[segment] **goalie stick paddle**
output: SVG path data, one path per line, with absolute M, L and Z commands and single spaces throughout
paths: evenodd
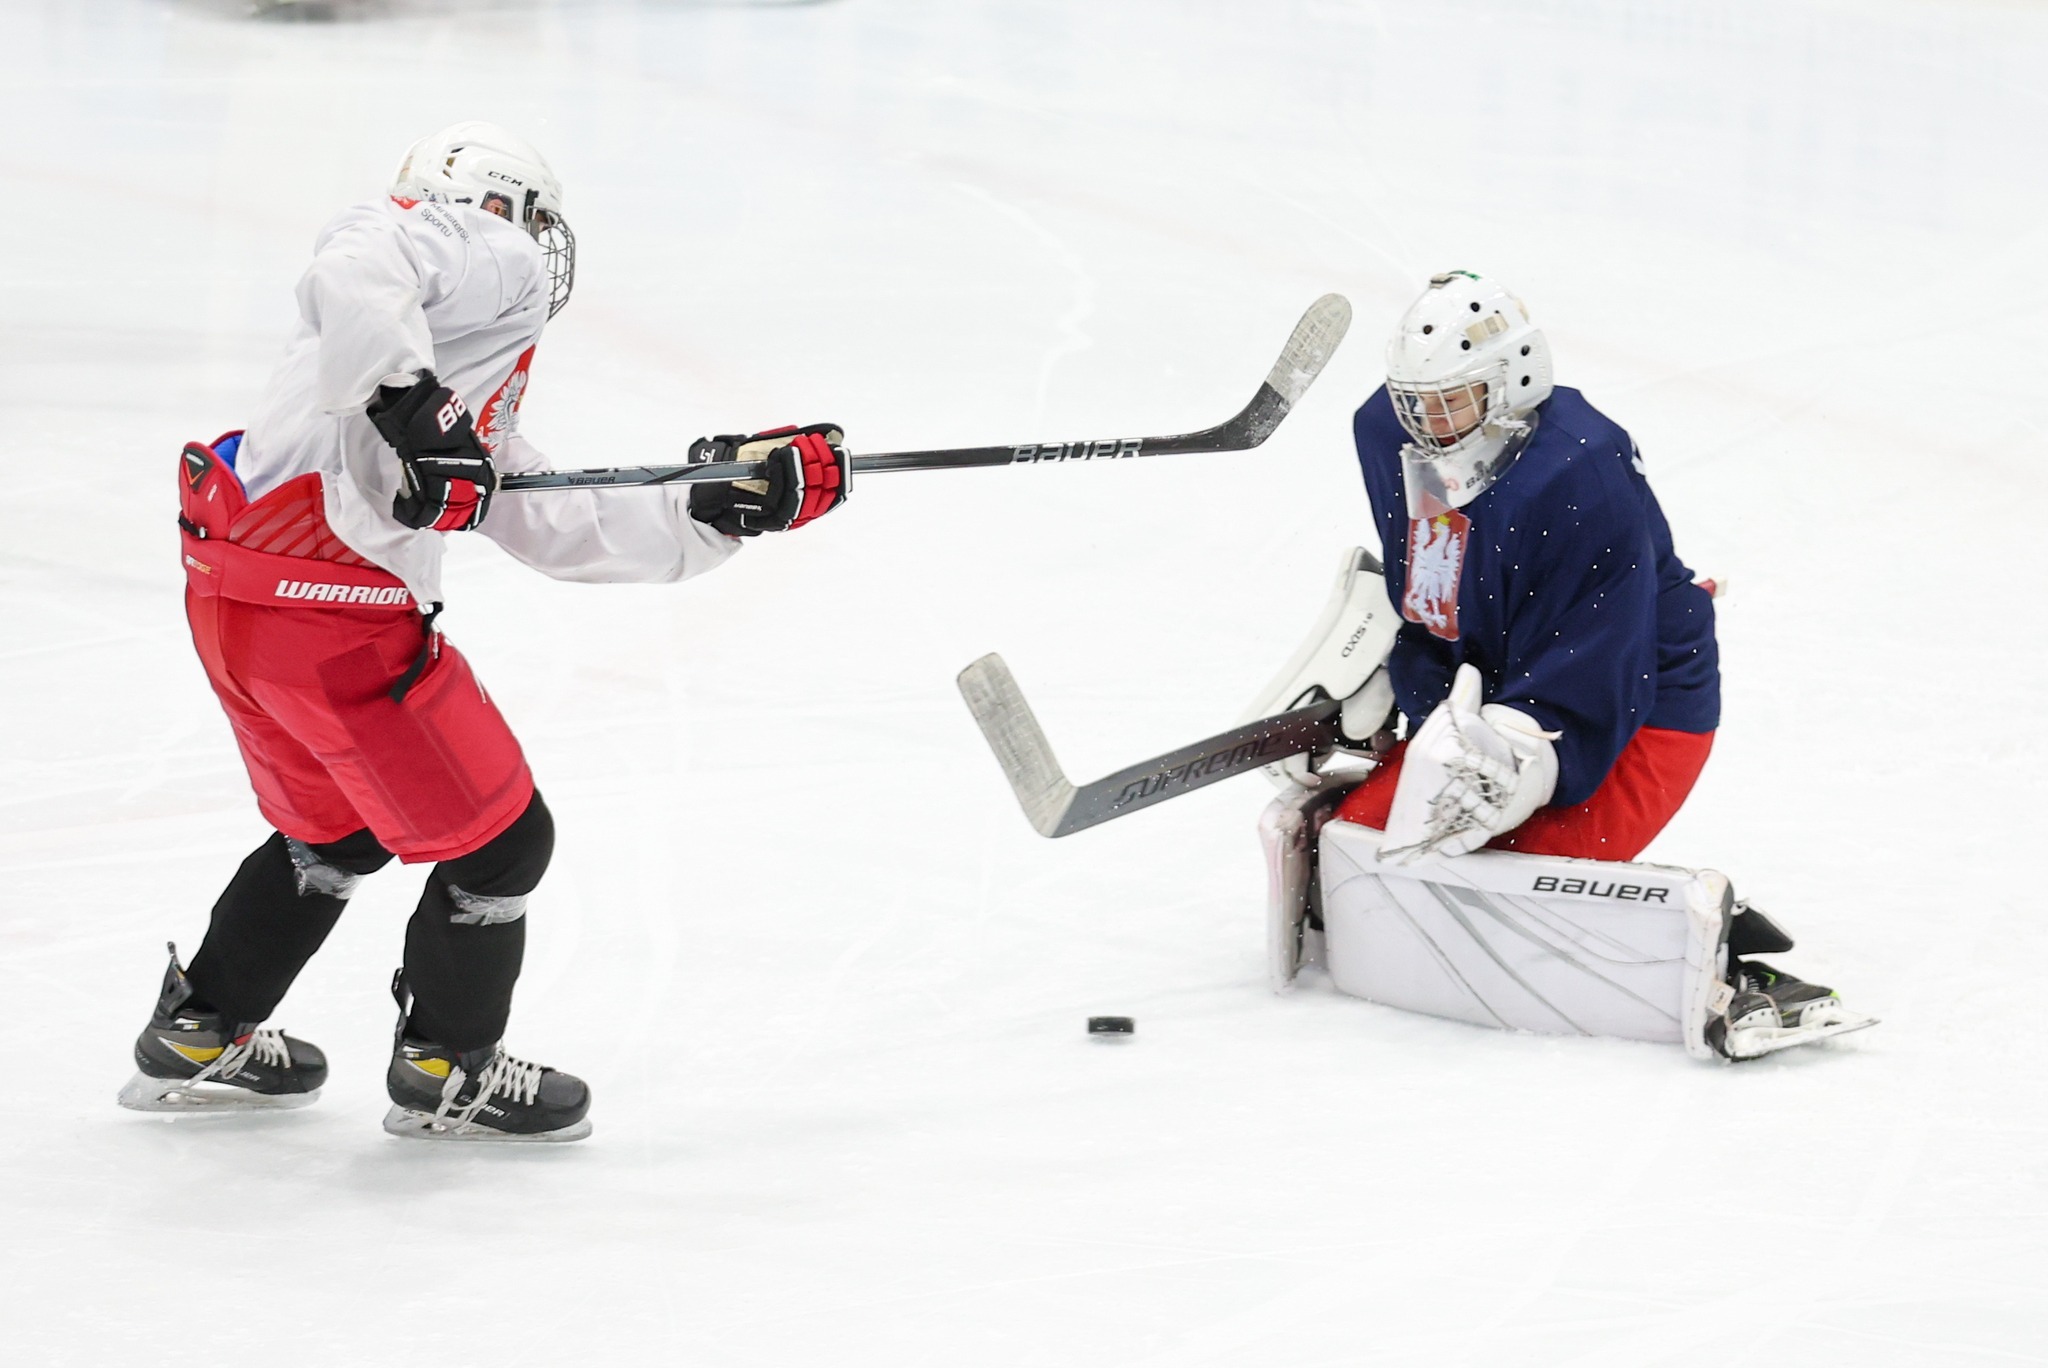
M 1078 787 L 1065 777 L 1042 730 L 1005 662 L 993 652 L 973 662 L 958 675 L 958 687 L 1033 827 L 1043 836 L 1056 838 L 1106 822 L 1291 755 L 1341 744 L 1340 702 L 1326 699 L 1245 725 L 1142 762 Z
M 1170 436 L 1086 439 L 1076 441 L 856 455 L 850 465 L 854 474 L 1021 464 L 1039 464 L 1252 449 L 1264 442 L 1323 370 L 1349 327 L 1352 308 L 1343 296 L 1329 293 L 1316 301 L 1301 318 L 1263 383 L 1244 409 L 1224 423 L 1197 432 Z M 766 462 L 710 462 L 691 464 L 584 469 L 505 474 L 500 478 L 499 493 L 565 488 L 628 486 L 765 478 Z

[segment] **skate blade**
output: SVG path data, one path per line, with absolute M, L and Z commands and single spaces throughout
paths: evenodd
M 383 1129 L 392 1135 L 414 1140 L 496 1143 L 565 1143 L 581 1140 L 591 1135 L 592 1125 L 587 1117 L 567 1127 L 541 1133 L 510 1133 L 474 1123 L 452 1125 L 434 1114 L 393 1106 L 384 1118 Z
M 194 1085 L 182 1080 L 156 1078 L 139 1072 L 118 1092 L 116 1100 L 121 1107 L 137 1111 L 168 1114 L 219 1114 L 238 1111 L 271 1111 L 295 1109 L 309 1105 L 319 1097 L 319 1088 L 305 1093 L 281 1094 L 263 1094 L 229 1084 L 207 1082 Z
M 1730 1058 L 1739 1060 L 1759 1058 L 1769 1054 L 1864 1029 L 1880 1023 L 1878 1018 L 1844 1011 L 1832 1012 L 1824 1021 L 1792 1027 L 1759 1027 L 1730 1033 Z

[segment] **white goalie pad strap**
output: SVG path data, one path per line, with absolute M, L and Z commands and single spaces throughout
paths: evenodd
M 1380 831 L 1333 821 L 1319 835 L 1324 964 L 1340 991 L 1398 1008 L 1505 1029 L 1680 1043 L 1696 1058 L 1716 1057 L 1704 1037 L 1708 1017 L 1726 1006 L 1724 929 L 1732 898 L 1726 878 L 1715 872 L 1639 863 L 1614 863 L 1489 851 L 1396 865 L 1379 862 Z
M 1249 723 L 1324 697 L 1347 701 L 1342 717 L 1346 735 L 1363 742 L 1383 723 L 1394 703 L 1391 685 L 1380 671 L 1391 650 L 1401 622 L 1386 593 L 1384 572 L 1378 560 L 1362 548 L 1352 547 L 1343 554 L 1331 594 L 1317 623 L 1280 672 L 1269 683 L 1239 721 Z M 1315 782 L 1307 757 L 1295 756 L 1264 768 L 1268 778 L 1279 788 Z
M 1321 960 L 1321 935 L 1308 926 L 1309 900 L 1314 876 L 1316 835 L 1348 789 L 1289 785 L 1265 809 L 1258 827 L 1268 875 L 1267 928 L 1269 981 L 1275 993 L 1291 993 L 1301 966 Z

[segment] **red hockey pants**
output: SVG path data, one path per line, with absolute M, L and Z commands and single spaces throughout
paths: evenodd
M 518 742 L 460 653 L 444 640 L 401 702 L 390 697 L 393 685 L 422 652 L 422 619 L 417 612 L 370 608 L 290 608 L 187 593 L 187 608 L 195 645 L 236 736 L 263 815 L 278 831 L 311 844 L 330 842 L 367 827 L 382 845 L 408 863 L 454 859 L 478 849 L 516 821 L 533 796 L 534 784 Z
M 1633 860 L 1677 813 L 1700 775 L 1712 746 L 1713 733 L 1696 734 L 1648 727 L 1640 729 L 1620 754 L 1605 780 L 1586 801 L 1573 807 L 1542 807 L 1519 827 L 1489 843 L 1487 848 L 1535 854 L 1617 861 Z M 1402 768 L 1403 742 L 1367 780 L 1341 800 L 1335 818 L 1384 831 Z

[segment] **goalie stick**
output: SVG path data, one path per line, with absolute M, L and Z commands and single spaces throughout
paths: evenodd
M 1265 441 L 1322 371 L 1348 329 L 1352 310 L 1346 298 L 1330 293 L 1315 301 L 1302 317 L 1253 399 L 1236 415 L 1222 424 L 1187 434 L 856 455 L 850 463 L 854 474 L 1021 464 L 1040 464 L 1253 449 Z M 766 478 L 766 462 L 709 461 L 675 465 L 618 467 L 505 474 L 500 478 L 499 493 L 563 488 L 652 485 L 702 481 L 732 481 Z
M 1342 745 L 1339 701 L 1326 699 L 1244 725 L 1118 771 L 1102 779 L 1077 787 L 1065 777 L 1043 732 L 1004 660 L 992 652 L 969 665 L 957 676 L 958 687 L 1034 829 L 1045 837 L 1060 837 L 1126 815 L 1237 774 L 1258 769 L 1285 756 Z

